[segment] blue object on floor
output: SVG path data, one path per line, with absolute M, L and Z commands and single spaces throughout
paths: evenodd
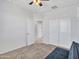
M 57 47 L 53 52 L 48 55 L 45 59 L 68 59 L 68 57 L 69 51 L 64 49 L 60 48 Z
M 68 59 L 79 59 L 79 44 L 75 42 L 73 42 L 71 47 L 70 50 Z

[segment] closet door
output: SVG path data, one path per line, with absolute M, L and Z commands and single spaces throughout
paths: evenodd
M 59 32 L 58 28 L 59 24 L 58 26 L 58 21 L 56 20 L 49 20 L 49 44 L 52 44 L 57 45 L 58 39 L 59 38 L 58 35 L 58 30 Z
M 58 45 L 60 45 L 60 46 L 69 48 L 70 45 L 72 41 L 71 40 L 71 20 L 67 19 L 63 20 L 60 20 L 59 23 L 59 36 L 58 34 L 59 38 L 58 41 L 59 41 Z
M 70 48 L 68 47 L 70 46 L 72 41 L 71 40 L 71 20 L 67 19 L 61 19 L 63 20 L 59 19 L 60 20 L 56 19 L 58 20 L 49 20 L 49 37 L 48 42 L 49 44 L 53 44 L 58 46 Z

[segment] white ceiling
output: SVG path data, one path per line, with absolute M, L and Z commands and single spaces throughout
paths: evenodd
M 54 10 L 52 9 L 51 8 L 51 7 L 56 5 L 58 8 L 64 8 L 71 7 L 73 4 L 73 6 L 78 4 L 79 1 L 77 0 L 52 0 L 46 1 L 42 1 L 43 5 L 42 7 L 34 5 L 33 3 L 33 5 L 29 5 L 29 3 L 33 0 L 8 0 L 8 2 L 18 5 L 25 8 L 26 9 L 28 9 L 34 12 L 49 12 L 50 10 Z
M 43 3 L 43 6 L 41 7 L 40 6 L 37 6 L 33 4 L 33 5 L 29 5 L 30 2 L 33 0 L 4 0 L 5 1 L 8 3 L 12 4 L 16 6 L 20 7 L 26 10 L 26 11 L 28 11 L 28 12 L 33 12 L 33 14 L 35 18 L 37 17 L 39 20 L 40 18 L 44 18 L 44 19 L 52 19 L 52 18 L 62 18 L 62 17 L 66 17 L 67 18 L 67 17 L 72 17 L 77 14 L 75 14 L 76 11 L 75 10 L 76 10 L 75 7 L 77 7 L 78 6 L 79 0 L 50 0 L 50 1 L 44 1 L 42 2 Z M 56 9 L 53 9 L 50 7 L 57 6 L 57 8 Z M 2 0 L 3 1 L 3 0 Z M 61 15 L 60 15 L 61 14 Z

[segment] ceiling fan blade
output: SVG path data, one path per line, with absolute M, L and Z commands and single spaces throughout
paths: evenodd
M 30 2 L 29 5 L 32 5 L 33 3 L 34 2 Z
M 38 4 L 41 6 L 43 6 L 43 4 L 41 3 Z

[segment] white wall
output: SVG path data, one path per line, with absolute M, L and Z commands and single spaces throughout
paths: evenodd
M 29 20 L 31 16 L 31 12 L 27 11 L 29 10 L 26 11 L 25 9 L 21 8 L 18 7 L 18 6 L 11 4 L 8 2 L 4 0 L 0 0 L 0 53 L 2 53 L 12 50 L 16 49 L 20 47 L 25 46 L 25 42 L 26 30 L 26 20 Z

